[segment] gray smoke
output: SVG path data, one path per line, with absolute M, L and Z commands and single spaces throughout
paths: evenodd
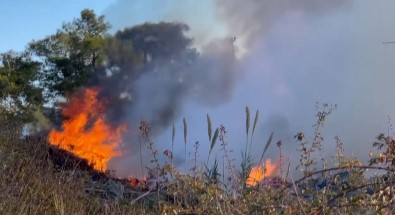
M 351 4 L 351 1 L 347 0 L 315 1 L 317 0 L 300 0 L 296 1 L 292 0 L 284 0 L 280 1 L 274 0 L 252 0 L 248 1 L 234 0 L 215 0 L 218 16 L 224 20 L 229 30 L 232 34 L 240 36 L 244 41 L 246 47 L 250 48 L 257 40 L 261 40 L 264 35 L 272 30 L 273 26 L 275 26 L 279 20 L 288 14 L 298 12 L 304 14 L 302 15 L 310 16 L 314 19 L 331 12 L 337 9 L 345 7 Z
M 231 1 L 235 4 L 227 4 L 223 1 L 218 1 L 221 18 L 226 22 L 230 32 L 238 36 L 245 35 L 244 45 L 248 52 L 240 62 L 247 75 L 241 83 L 240 92 L 260 92 L 259 97 L 262 101 L 247 100 L 234 97 L 242 103 L 252 105 L 267 113 L 268 118 L 272 112 L 283 114 L 289 123 L 289 128 L 292 134 L 302 130 L 312 139 L 315 110 L 313 105 L 316 101 L 338 104 L 339 108 L 329 117 L 323 130 L 325 155 L 329 161 L 335 146 L 334 136 L 338 135 L 345 144 L 347 154 L 355 156 L 363 161 L 367 160 L 371 144 L 378 133 L 387 130 L 387 116 L 394 114 L 395 103 L 387 97 L 393 86 L 390 82 L 394 79 L 393 69 L 395 65 L 393 58 L 395 51 L 394 46 L 382 44 L 383 41 L 393 41 L 395 34 L 391 22 L 391 8 L 395 6 L 393 2 L 386 1 L 379 4 L 369 1 L 308 1 Z M 288 152 L 296 158 L 296 141 L 286 142 Z M 261 126 L 266 132 L 262 140 L 270 133 L 271 125 Z M 242 113 L 241 107 L 238 113 Z
M 338 104 L 339 108 L 329 117 L 323 130 L 325 155 L 329 160 L 335 147 L 334 137 L 338 135 L 345 144 L 347 154 L 356 156 L 365 162 L 368 158 L 368 152 L 375 137 L 380 131 L 386 131 L 388 115 L 394 115 L 395 103 L 390 97 L 393 87 L 395 61 L 391 60 L 395 54 L 395 46 L 381 44 L 385 41 L 392 41 L 395 37 L 395 30 L 391 21 L 395 3 L 389 0 L 379 3 L 366 0 L 354 1 L 339 0 L 323 1 L 303 0 L 297 1 L 253 0 L 249 1 L 223 0 L 214 1 L 214 15 L 208 11 L 205 17 L 218 17 L 222 22 L 215 20 L 211 23 L 201 19 L 201 8 L 195 5 L 196 13 L 191 8 L 187 0 L 177 6 L 177 1 L 158 1 L 150 0 L 151 8 L 138 0 L 139 10 L 150 11 L 144 18 L 148 21 L 185 21 L 191 28 L 191 35 L 198 35 L 196 42 L 202 55 L 198 76 L 189 76 L 190 83 L 188 92 L 181 95 L 179 100 L 172 106 L 177 113 L 171 117 L 155 139 L 161 151 L 171 146 L 171 130 L 168 126 L 174 121 L 177 129 L 175 156 L 183 159 L 182 128 L 181 115 L 187 118 L 189 129 L 187 151 L 193 151 L 192 143 L 199 139 L 201 145 L 200 150 L 203 161 L 208 151 L 207 134 L 205 116 L 207 112 L 211 115 L 214 127 L 224 124 L 228 130 L 229 148 L 235 149 L 234 157 L 238 157 L 245 141 L 245 123 L 244 108 L 247 104 L 253 110 L 260 109 L 261 115 L 254 141 L 254 155 L 258 158 L 271 131 L 275 131 L 275 140 L 283 140 L 286 152 L 291 158 L 293 165 L 298 162 L 297 144 L 292 135 L 302 130 L 311 140 L 313 128 L 316 102 Z M 120 0 L 107 11 L 111 22 L 116 25 L 119 20 L 120 26 L 134 23 L 137 19 L 133 13 L 125 13 L 135 5 L 130 1 Z M 222 34 L 213 29 L 225 29 L 229 35 L 215 43 L 205 46 L 214 37 Z M 236 54 L 245 53 L 235 61 L 230 61 L 229 48 L 234 49 Z M 151 113 L 142 108 L 135 112 L 137 116 L 150 117 Z M 267 156 L 275 159 L 278 155 L 278 150 L 273 145 Z M 132 162 L 126 158 L 118 163 L 124 167 L 126 161 L 138 166 L 138 157 Z M 233 36 L 237 38 L 234 47 L 226 45 Z M 141 79 L 151 83 L 156 77 L 146 77 Z M 160 105 L 155 101 L 147 101 L 151 106 Z M 165 7 L 156 7 L 155 2 Z M 193 30 L 203 28 L 203 32 Z M 131 172 L 136 169 L 128 167 Z M 216 148 L 214 153 L 220 154 Z
M 183 104 L 186 98 L 191 98 L 198 103 L 198 106 L 216 106 L 226 103 L 231 99 L 236 77 L 236 65 L 234 41 L 230 38 L 224 39 L 217 39 L 202 47 L 199 52 L 188 46 L 190 39 L 185 39 L 186 48 L 179 48 L 182 37 L 173 33 L 167 29 L 173 29 L 173 32 L 178 32 L 180 25 L 184 32 L 188 30 L 187 26 L 175 23 L 162 23 L 158 24 L 146 24 L 146 28 L 157 26 L 151 35 L 146 35 L 142 42 L 149 38 L 156 41 L 168 41 L 159 48 L 152 50 L 146 55 L 148 59 L 141 69 L 134 69 L 134 65 L 121 57 L 110 57 L 109 63 L 115 63 L 117 67 L 110 78 L 99 79 L 94 83 L 102 87 L 101 96 L 109 100 L 107 108 L 107 120 L 114 124 L 126 123 L 130 131 L 125 135 L 124 139 L 126 154 L 123 158 L 115 159 L 113 164 L 119 175 L 130 175 L 130 165 L 124 165 L 128 163 L 139 164 L 135 159 L 140 157 L 139 121 L 144 120 L 149 122 L 152 129 L 151 136 L 155 138 L 161 134 L 180 117 L 183 110 Z M 127 31 L 119 32 L 115 35 L 118 39 L 138 37 L 137 41 L 141 36 L 141 32 Z M 120 50 L 113 52 L 119 55 L 126 54 Z M 144 157 L 150 157 L 145 155 L 150 152 L 144 151 Z M 175 50 L 168 54 L 167 50 Z M 143 144 L 145 149 L 147 145 Z
M 232 99 L 234 85 L 237 77 L 240 77 L 237 71 L 237 66 L 234 54 L 234 44 L 230 37 L 229 39 L 218 39 L 211 42 L 202 48 L 202 54 L 201 59 L 190 79 L 191 85 L 191 96 L 195 98 L 204 105 L 214 105 L 212 106 L 223 104 Z

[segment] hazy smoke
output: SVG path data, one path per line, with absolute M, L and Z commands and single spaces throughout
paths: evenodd
M 243 41 L 248 48 L 257 40 L 261 39 L 264 34 L 271 31 L 273 26 L 283 17 L 289 13 L 295 12 L 299 12 L 307 16 L 319 16 L 331 12 L 336 9 L 349 5 L 352 1 L 346 0 L 316 1 L 317 0 L 300 0 L 296 1 L 292 0 L 284 0 L 280 1 L 274 0 L 253 0 L 249 1 L 233 0 L 216 0 L 216 6 L 219 17 L 223 19 L 228 27 L 230 33 L 239 36 L 245 40 Z
M 126 161 L 119 159 L 113 162 L 120 175 L 130 174 L 130 166 L 124 163 L 134 163 L 129 160 L 135 158 L 139 151 L 139 121 L 146 120 L 151 124 L 152 131 L 150 135 L 154 138 L 158 136 L 181 116 L 186 98 L 190 98 L 197 102 L 199 106 L 216 106 L 230 101 L 237 76 L 234 41 L 230 38 L 213 40 L 198 51 L 190 46 L 191 40 L 182 36 L 189 28 L 185 25 L 177 23 L 161 23 L 157 24 L 147 24 L 145 29 L 151 28 L 152 32 L 142 36 L 141 31 L 127 30 L 117 33 L 114 37 L 122 41 L 119 43 L 128 45 L 127 41 L 132 39 L 144 41 L 166 41 L 158 44 L 153 43 L 155 48 L 148 50 L 144 55 L 142 65 L 135 67 L 132 55 L 125 59 L 123 55 L 128 55 L 128 49 L 119 48 L 114 41 L 113 49 L 109 48 L 110 52 L 108 64 L 114 64 L 114 68 L 104 71 L 98 74 L 110 73 L 110 77 L 101 78 L 97 77 L 93 85 L 102 86 L 101 95 L 107 102 L 107 116 L 106 120 L 115 125 L 122 123 L 128 124 L 130 132 L 125 135 L 124 142 L 127 150 Z M 135 44 L 136 51 L 140 46 L 146 45 Z
M 235 150 L 233 156 L 238 157 L 245 140 L 244 108 L 247 104 L 252 110 L 259 109 L 261 113 L 254 143 L 255 156 L 260 156 L 261 150 L 271 131 L 275 131 L 275 142 L 282 138 L 285 151 L 292 157 L 293 164 L 298 162 L 296 154 L 297 144 L 293 139 L 293 135 L 300 131 L 305 132 L 307 136 L 311 136 L 315 112 L 314 105 L 316 101 L 338 104 L 339 108 L 329 117 L 323 130 L 325 156 L 330 156 L 335 144 L 333 137 L 338 134 L 345 144 L 347 154 L 354 154 L 363 160 L 367 159 L 368 150 L 378 132 L 386 130 L 387 115 L 393 114 L 395 103 L 388 97 L 393 87 L 395 61 L 391 58 L 395 55 L 395 47 L 381 44 L 395 39 L 395 31 L 390 19 L 394 2 L 387 0 L 380 4 L 366 0 L 355 1 L 339 0 L 322 1 L 306 0 L 293 1 L 259 0 L 244 1 L 230 0 L 203 1 L 198 5 L 191 6 L 190 0 L 181 2 L 172 0 L 162 1 L 133 1 L 119 0 L 106 13 L 114 26 L 122 27 L 148 21 L 185 21 L 191 28 L 191 36 L 197 35 L 195 43 L 200 47 L 200 61 L 189 74 L 181 72 L 176 74 L 182 74 L 183 88 L 174 88 L 173 81 L 167 82 L 162 80 L 153 73 L 141 77 L 134 86 L 141 100 L 132 110 L 128 109 L 129 116 L 135 120 L 140 119 L 158 120 L 158 114 L 167 109 L 173 110 L 156 136 L 158 147 L 162 150 L 170 147 L 171 129 L 162 129 L 175 122 L 177 132 L 175 153 L 177 158 L 183 158 L 182 131 L 181 116 L 186 116 L 189 128 L 187 151 L 193 151 L 192 144 L 196 139 L 201 141 L 200 154 L 204 160 L 208 148 L 205 114 L 210 113 L 214 127 L 224 124 L 228 130 L 229 147 Z M 118 169 L 123 168 L 125 174 L 140 168 L 138 157 L 125 158 L 115 162 Z M 278 155 L 277 147 L 272 147 L 267 155 L 275 159 Z M 129 8 L 133 10 L 148 11 L 146 15 L 139 17 L 134 13 L 128 12 Z M 233 59 L 234 53 L 238 56 L 240 51 L 244 52 L 241 58 Z M 233 45 L 229 39 L 233 37 L 237 38 Z M 138 146 L 132 141 L 126 141 L 129 145 Z M 223 38 L 209 43 L 214 37 Z M 207 5 L 214 10 L 203 10 Z M 211 21 L 205 20 L 209 16 Z
M 211 42 L 207 45 L 203 47 L 200 61 L 196 66 L 193 73 L 190 78 L 191 88 L 191 96 L 195 97 L 200 103 L 207 105 L 217 105 L 225 103 L 232 99 L 234 85 L 236 78 L 241 76 L 237 71 L 237 66 L 234 54 L 235 50 L 234 43 L 231 38 L 227 39 L 218 39 Z

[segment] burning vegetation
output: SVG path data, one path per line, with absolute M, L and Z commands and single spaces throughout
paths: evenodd
M 273 164 L 270 158 L 263 163 L 253 167 L 252 168 L 250 172 L 249 176 L 246 182 L 248 187 L 249 186 L 251 187 L 257 185 L 266 178 L 276 176 L 276 172 L 278 171 L 279 164 L 278 166 L 277 162 Z
M 94 169 L 101 171 L 106 171 L 108 163 L 111 159 L 122 155 L 122 134 L 127 128 L 125 124 L 114 128 L 109 124 L 105 122 L 104 114 L 105 108 L 105 103 L 98 100 L 98 90 L 90 88 L 71 97 L 69 102 L 62 110 L 62 114 L 64 119 L 62 123 L 62 130 L 60 131 L 52 129 L 49 135 L 49 142 L 53 145 L 55 145 L 62 149 L 70 152 L 81 158 L 86 159 L 89 163 L 93 165 Z
M 312 141 L 302 132 L 297 134 L 294 141 L 300 145 L 300 165 L 294 167 L 289 161 L 286 175 L 282 173 L 283 166 L 281 150 L 282 141 L 277 142 L 280 149 L 279 162 L 272 163 L 265 155 L 275 136 L 271 133 L 258 164 L 253 160 L 253 138 L 258 121 L 258 110 L 252 124 L 247 106 L 245 123 L 247 139 L 240 164 L 235 163 L 233 151 L 229 147 L 224 125 L 213 129 L 210 118 L 207 114 L 208 143 L 203 150 L 210 151 L 206 163 L 199 159 L 200 142 L 196 140 L 192 154 L 187 151 L 188 137 L 188 119 L 183 119 L 183 141 L 180 145 L 176 140 L 176 129 L 173 125 L 171 146 L 162 153 L 157 149 L 153 138 L 170 125 L 178 117 L 177 112 L 185 97 L 189 96 L 205 104 L 216 105 L 229 99 L 235 77 L 234 64 L 236 60 L 234 52 L 234 38 L 209 45 L 200 53 L 192 47 L 193 39 L 184 35 L 189 26 L 179 23 L 148 23 L 119 31 L 114 35 L 106 35 L 109 26 L 102 16 L 98 17 L 91 10 L 84 10 L 79 18 L 65 25 L 55 34 L 29 44 L 29 53 L 18 54 L 12 53 L 1 55 L 0 79 L 2 102 L 0 108 L 0 195 L 0 214 L 112 214 L 149 213 L 160 214 L 287 214 L 372 213 L 394 213 L 395 195 L 395 142 L 390 135 L 380 134 L 373 145 L 379 154 L 370 153 L 370 163 L 365 165 L 354 158 L 345 156 L 342 142 L 336 138 L 336 154 L 331 161 L 323 156 L 322 148 L 323 138 L 320 132 L 326 118 L 336 108 L 326 105 L 318 113 Z M 32 135 L 21 139 L 21 131 L 28 122 L 37 123 L 31 118 L 47 114 L 43 104 L 58 96 L 69 95 L 64 106 L 50 110 L 62 114 L 62 122 L 58 125 L 53 119 L 48 136 L 36 138 Z M 132 178 L 120 178 L 116 171 L 110 168 L 109 162 L 113 159 L 132 155 L 131 148 L 125 147 L 124 135 L 131 136 L 130 145 L 139 147 L 140 165 L 143 175 L 140 179 Z M 183 149 L 183 157 L 176 162 L 175 146 Z M 300 170 L 300 178 L 295 181 L 291 167 Z M 368 178 L 365 174 L 369 170 L 384 172 Z M 140 122 L 140 135 L 132 129 Z M 43 87 L 30 84 L 39 80 Z M 144 147 L 152 154 L 142 153 Z M 125 122 L 125 115 L 132 119 Z M 193 163 L 190 167 L 189 160 L 191 156 Z M 146 157 L 152 161 L 144 163 Z
M 119 179 L 110 173 L 106 162 L 114 156 L 123 155 L 118 149 L 122 134 L 126 128 L 120 126 L 112 129 L 110 125 L 98 123 L 106 117 L 101 113 L 106 104 L 97 100 L 98 90 L 88 89 L 71 98 L 69 105 L 64 107 L 64 116 L 69 116 L 63 123 L 63 131 L 52 130 L 49 135 L 49 139 L 66 135 L 72 137 L 93 138 L 98 146 L 82 147 L 79 152 L 71 150 L 69 145 L 64 149 L 55 144 L 46 145 L 46 138 L 28 138 L 24 141 L 14 139 L 15 144 L 5 145 L 11 149 L 2 148 L 2 152 L 6 153 L 4 159 L 11 159 L 13 163 L 7 164 L 1 173 L 22 175 L 15 178 L 33 186 L 31 180 L 53 180 L 55 185 L 50 193 L 41 195 L 56 195 L 56 198 L 63 198 L 70 193 L 59 190 L 58 183 L 74 192 L 87 197 L 80 201 L 73 202 L 69 208 L 59 209 L 66 211 L 94 211 L 103 215 L 109 210 L 124 214 L 133 210 L 162 212 L 171 213 L 171 212 L 200 214 L 215 213 L 221 210 L 231 213 L 238 211 L 244 213 L 299 213 L 305 210 L 312 213 L 317 211 L 328 212 L 335 210 L 341 212 L 351 210 L 338 205 L 348 201 L 354 209 L 364 212 L 391 212 L 393 193 L 393 154 L 391 150 L 393 139 L 381 134 L 374 146 L 383 151 L 377 156 L 372 155 L 371 164 L 365 166 L 353 158 L 347 158 L 343 153 L 343 143 L 337 138 L 337 152 L 334 162 L 335 167 L 310 171 L 317 161 L 311 155 L 320 151 L 319 142 L 309 143 L 305 138 L 294 138 L 302 147 L 301 151 L 302 157 L 311 160 L 303 160 L 298 168 L 302 170 L 304 176 L 297 180 L 293 179 L 292 172 L 278 176 L 277 171 L 281 168 L 282 162 L 273 162 L 269 159 L 255 166 L 247 157 L 242 161 L 251 167 L 239 170 L 229 159 L 229 165 L 225 166 L 221 174 L 218 168 L 218 163 L 216 158 L 214 164 L 206 163 L 204 167 L 196 161 L 190 172 L 178 170 L 172 163 L 172 151 L 166 150 L 164 154 L 171 162 L 159 163 L 159 155 L 150 139 L 150 131 L 148 122 L 144 122 L 140 129 L 143 134 L 142 138 L 149 140 L 155 167 L 150 170 L 147 177 L 143 180 L 133 178 Z M 212 149 L 217 146 L 216 140 L 220 142 L 224 162 L 231 153 L 227 148 L 225 129 L 222 125 L 212 136 L 210 116 L 208 116 L 208 130 Z M 7 150 L 27 156 L 28 162 L 34 164 L 34 169 L 23 160 L 10 158 Z M 365 178 L 364 173 L 368 169 L 387 173 L 370 178 Z M 38 198 L 36 193 L 32 193 L 26 188 L 20 188 L 25 199 Z M 96 147 L 110 150 L 110 156 L 102 158 L 106 155 L 96 153 L 92 155 Z M 88 135 L 90 129 L 107 134 L 98 139 Z M 249 111 L 246 111 L 247 136 L 254 133 L 254 128 L 249 130 Z M 8 130 L 1 130 L 0 137 L 4 140 L 11 137 Z M 96 208 L 92 201 L 103 202 L 109 207 Z M 316 130 L 318 134 L 324 118 L 319 116 Z M 68 131 L 67 123 L 77 123 L 73 132 Z M 96 165 L 96 160 L 88 158 L 99 156 L 102 166 Z M 125 210 L 114 207 L 126 201 Z M 264 150 L 270 146 L 274 136 L 270 136 Z M 77 139 L 68 138 L 69 144 L 73 142 L 82 143 Z M 15 208 L 4 207 L 6 211 L 19 211 Z M 41 189 L 49 185 L 33 183 Z M 6 181 L 4 183 L 11 188 L 16 185 Z M 77 104 L 82 104 L 90 109 L 78 108 Z M 359 205 L 372 204 L 361 210 Z M 58 167 L 54 172 L 51 168 L 51 163 Z M 74 181 L 80 181 L 79 185 L 69 184 Z M 318 116 L 327 115 L 324 109 Z M 92 125 L 88 126 L 88 120 L 92 120 Z M 159 205 L 148 209 L 151 204 Z M 198 143 L 196 143 L 196 155 L 198 152 Z M 107 129 L 108 133 L 102 131 L 103 127 Z M 102 147 L 110 142 L 110 147 Z M 70 204 L 71 200 L 61 200 Z M 34 177 L 25 177 L 27 173 Z M 14 202 L 17 198 L 9 197 Z M 229 176 L 225 179 L 223 173 Z M 88 170 L 88 177 L 84 174 Z M 54 211 L 60 210 L 53 207 Z M 246 179 L 241 175 L 247 175 Z

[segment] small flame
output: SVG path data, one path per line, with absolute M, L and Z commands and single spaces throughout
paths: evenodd
M 129 183 L 130 186 L 136 189 L 143 189 L 147 187 L 147 179 L 144 177 L 143 179 L 139 179 L 132 177 L 131 177 L 127 179 Z
M 122 125 L 114 128 L 105 122 L 104 117 L 104 104 L 97 99 L 98 90 L 92 89 L 85 89 L 83 93 L 73 96 L 67 106 L 62 111 L 62 115 L 67 119 L 62 122 L 62 131 L 59 131 L 52 129 L 49 135 L 49 142 L 54 145 L 56 145 L 60 148 L 71 152 L 79 157 L 86 159 L 96 170 L 103 171 L 107 170 L 107 164 L 110 159 L 122 155 L 120 148 L 122 141 L 122 134 L 126 129 L 126 125 Z
M 253 167 L 246 182 L 247 184 L 247 186 L 251 187 L 255 186 L 260 182 L 267 177 L 270 177 L 275 176 L 276 173 L 278 169 L 278 164 L 276 163 L 273 164 L 270 158 L 263 163 Z

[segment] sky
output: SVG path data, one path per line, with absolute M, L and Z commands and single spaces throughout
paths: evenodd
M 284 0 L 279 4 L 274 0 L 229 1 L 221 0 L 180 1 L 174 0 L 133 0 L 89 1 L 71 0 L 67 1 L 45 0 L 28 1 L 16 0 L 7 2 L 3 0 L 0 7 L 0 27 L 3 31 L 0 35 L 0 52 L 12 49 L 21 51 L 29 41 L 54 33 L 64 21 L 70 21 L 85 8 L 93 9 L 99 14 L 104 14 L 113 27 L 110 32 L 144 22 L 177 21 L 188 23 L 191 28 L 189 35 L 195 38 L 195 46 L 203 47 L 217 38 L 237 37 L 236 46 L 239 59 L 237 67 L 240 72 L 232 93 L 232 99 L 220 105 L 214 106 L 206 106 L 192 99 L 185 99 L 181 112 L 175 122 L 178 131 L 182 131 L 182 115 L 188 119 L 190 133 L 188 137 L 191 143 L 200 140 L 204 148 L 207 134 L 205 117 L 208 112 L 211 116 L 215 127 L 223 124 L 228 128 L 229 144 L 237 149 L 245 140 L 244 108 L 248 104 L 253 114 L 258 108 L 261 114 L 254 143 L 258 149 L 262 149 L 271 131 L 275 131 L 275 140 L 284 139 L 286 152 L 297 164 L 297 144 L 292 137 L 299 131 L 305 132 L 312 138 L 316 102 L 337 104 L 338 108 L 328 119 L 322 133 L 325 139 L 324 148 L 329 156 L 335 147 L 334 137 L 339 136 L 345 144 L 346 154 L 355 156 L 366 162 L 369 149 L 378 133 L 387 131 L 389 115 L 393 120 L 395 113 L 395 101 L 393 97 L 395 74 L 395 44 L 382 44 L 386 41 L 395 41 L 395 2 L 391 0 L 346 0 L 320 1 L 302 0 L 298 1 Z M 171 136 L 170 129 L 156 139 L 160 142 L 169 142 Z M 268 153 L 274 160 L 278 153 L 273 146 Z M 179 142 L 183 142 L 182 135 L 178 135 Z M 188 144 L 189 150 L 193 151 L 192 144 Z M 261 150 L 255 150 L 258 157 Z M 183 156 L 183 148 L 178 152 Z
M 9 1 L 5 0 L 1 0 L 0 5 L 0 17 L 2 21 L 0 23 L 0 29 L 2 29 L 2 33 L 0 35 L 0 52 L 11 50 L 20 51 L 24 49 L 26 45 L 34 39 L 40 39 L 55 32 L 61 27 L 62 23 L 71 21 L 74 18 L 78 17 L 81 11 L 86 8 L 92 9 L 98 13 L 101 14 L 103 10 L 109 6 L 115 0 L 97 1 L 90 1 L 70 0 L 66 1 L 58 0 L 15 0 Z
M 92 9 L 98 14 L 105 14 L 112 25 L 111 32 L 130 26 L 147 22 L 157 22 L 162 20 L 172 21 L 181 21 L 186 22 L 185 19 L 179 20 L 179 15 L 191 13 L 191 12 L 200 17 L 198 21 L 208 23 L 214 21 L 214 8 L 211 0 L 191 1 L 172 1 L 166 0 L 162 1 L 150 0 L 123 1 L 122 4 L 128 4 L 120 10 L 118 7 L 116 12 L 112 12 L 116 6 L 121 4 L 115 0 L 97 1 L 93 2 L 89 1 L 72 0 L 68 1 L 54 0 L 34 0 L 30 1 L 24 0 L 20 0 L 10 1 L 2 0 L 0 4 L 0 19 L 1 17 L 0 27 L 5 32 L 0 35 L 0 52 L 4 52 L 10 50 L 20 51 L 24 49 L 28 43 L 35 39 L 40 39 L 55 32 L 61 27 L 62 23 L 70 21 L 79 16 L 80 12 L 84 9 Z M 218 27 L 218 22 L 211 25 L 194 25 L 195 20 L 189 23 L 196 27 L 191 32 L 217 31 L 216 35 L 221 35 L 224 31 L 223 27 Z M 194 37 L 207 42 L 207 39 L 203 33 L 195 34 Z M 177 17 L 174 17 L 174 11 L 177 11 Z

